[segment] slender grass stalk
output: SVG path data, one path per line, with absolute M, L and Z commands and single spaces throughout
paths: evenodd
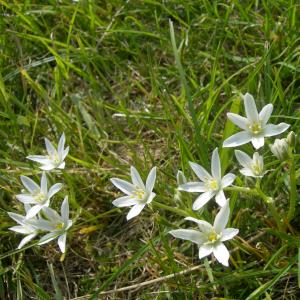
M 295 213 L 295 209 L 297 200 L 297 195 L 296 178 L 296 174 L 295 161 L 293 157 L 294 156 L 292 156 L 289 162 L 289 166 L 290 168 L 289 172 L 290 182 L 290 198 L 288 214 L 287 216 L 287 220 L 290 221 L 293 219 Z

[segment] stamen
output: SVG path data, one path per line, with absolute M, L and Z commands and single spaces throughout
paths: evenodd
M 261 132 L 262 128 L 261 123 L 259 122 L 253 122 L 253 123 L 249 125 L 249 129 L 251 130 L 253 134 L 259 134 Z

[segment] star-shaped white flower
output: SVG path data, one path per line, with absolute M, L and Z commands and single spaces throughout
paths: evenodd
M 197 223 L 199 227 L 199 230 L 183 229 L 173 230 L 168 233 L 172 234 L 174 237 L 190 241 L 197 244 L 199 248 L 199 257 L 200 259 L 209 255 L 213 253 L 215 257 L 219 262 L 225 266 L 228 266 L 229 253 L 226 247 L 223 242 L 231 239 L 238 234 L 239 230 L 234 228 L 225 228 L 228 222 L 230 212 L 229 205 L 228 200 L 226 204 L 222 207 L 216 216 L 213 226 L 205 221 L 190 217 L 185 218 L 185 220 L 189 220 Z
M 42 208 L 49 206 L 50 201 L 51 197 L 55 194 L 62 188 L 62 184 L 58 183 L 54 185 L 48 190 L 47 177 L 44 171 L 42 174 L 40 187 L 33 180 L 26 176 L 19 176 L 24 186 L 29 193 L 30 194 L 20 194 L 15 197 L 24 204 L 34 204 L 27 213 L 26 217 L 27 219 L 31 218 L 37 214 Z
M 267 123 L 271 115 L 273 110 L 273 104 L 268 104 L 258 113 L 256 105 L 254 99 L 252 95 L 247 92 L 243 97 L 244 101 L 244 105 L 247 118 L 241 116 L 237 114 L 231 113 L 227 113 L 228 118 L 235 124 L 244 131 L 237 133 L 226 139 L 223 143 L 223 147 L 234 147 L 242 145 L 250 142 L 253 144 L 254 148 L 258 149 L 264 146 L 264 138 L 274 136 L 282 133 L 288 129 L 290 125 L 285 123 L 281 123 L 277 125 Z
M 58 245 L 62 253 L 65 253 L 66 247 L 66 241 L 67 233 L 68 229 L 72 226 L 72 220 L 69 219 L 69 208 L 68 197 L 66 196 L 63 201 L 61 207 L 61 216 L 54 210 L 46 206 L 43 210 L 44 216 L 45 214 L 46 219 L 30 220 L 29 221 L 32 225 L 41 230 L 47 231 L 51 232 L 41 238 L 38 245 L 41 245 L 49 242 L 57 238 L 58 238 Z
M 114 185 L 127 195 L 116 199 L 112 203 L 117 207 L 124 207 L 133 206 L 127 215 L 127 220 L 129 220 L 136 216 L 140 214 L 144 207 L 151 202 L 156 195 L 152 190 L 153 190 L 156 178 L 156 167 L 152 168 L 148 176 L 146 182 L 146 186 L 143 182 L 138 172 L 135 167 L 131 166 L 131 172 L 132 184 L 124 180 L 116 178 L 112 178 L 111 181 Z
M 252 158 L 245 153 L 239 150 L 235 150 L 235 154 L 238 161 L 243 167 L 240 171 L 243 175 L 253 177 L 259 178 L 263 177 L 266 173 L 266 171 L 264 171 L 264 166 L 263 157 L 259 155 L 258 151 L 254 153 Z
M 8 215 L 15 221 L 19 224 L 19 225 L 11 227 L 9 229 L 18 233 L 20 233 L 27 236 L 23 238 L 18 246 L 18 249 L 22 248 L 23 246 L 29 242 L 34 238 L 37 236 L 39 230 L 34 226 L 29 223 L 27 218 L 24 216 L 12 212 L 8 212 Z M 25 211 L 28 212 L 31 208 L 29 204 L 25 204 Z M 36 220 L 38 218 L 34 217 L 35 221 Z
M 193 162 L 189 162 L 190 166 L 197 176 L 201 181 L 199 182 L 190 182 L 183 184 L 179 186 L 179 190 L 190 192 L 198 192 L 202 193 L 195 201 L 193 204 L 193 210 L 197 210 L 203 207 L 208 201 L 214 197 L 216 198 L 216 201 L 221 207 L 225 205 L 226 199 L 223 189 L 228 186 L 232 184 L 236 176 L 231 173 L 226 174 L 222 179 L 221 174 L 221 167 L 220 160 L 218 152 L 218 147 L 213 152 L 212 156 L 211 171 L 212 175 L 207 172 L 203 167 Z
M 41 155 L 31 155 L 27 156 L 27 160 L 28 159 L 35 161 L 41 164 L 40 168 L 43 170 L 52 170 L 56 168 L 60 169 L 64 169 L 65 167 L 65 163 L 64 161 L 69 151 L 69 147 L 68 147 L 64 149 L 65 141 L 65 134 L 63 133 L 60 138 L 58 145 L 58 146 L 57 150 L 50 141 L 46 138 L 45 137 L 45 142 L 46 148 L 48 155 L 45 156 Z

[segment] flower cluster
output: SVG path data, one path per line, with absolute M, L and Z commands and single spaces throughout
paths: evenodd
M 58 244 L 62 253 L 65 253 L 66 249 L 66 239 L 67 231 L 72 225 L 72 220 L 69 219 L 69 205 L 67 195 L 64 199 L 61 205 L 61 210 L 60 214 L 50 207 L 51 198 L 62 189 L 62 183 L 57 183 L 48 188 L 48 182 L 46 173 L 44 170 L 41 176 L 40 185 L 27 176 L 21 176 L 20 179 L 25 189 L 22 194 L 18 194 L 15 198 L 24 204 L 25 216 L 11 212 L 8 213 L 11 218 L 19 224 L 19 225 L 11 227 L 10 230 L 26 235 L 21 241 L 18 247 L 20 249 L 39 234 L 43 232 L 49 232 L 39 239 L 38 245 L 42 245 L 54 239 L 58 238 Z M 49 171 L 56 168 L 64 170 L 65 164 L 64 160 L 69 152 L 69 147 L 65 148 L 65 134 L 63 133 L 60 138 L 57 150 L 47 138 L 45 138 L 45 144 L 48 155 L 31 155 L 26 158 L 37 162 L 41 164 L 40 169 Z
M 192 205 L 192 209 L 197 211 L 204 207 L 210 199 L 214 199 L 220 208 L 212 225 L 206 221 L 191 217 L 186 217 L 185 220 L 192 221 L 198 225 L 198 230 L 190 229 L 179 229 L 168 231 L 171 235 L 177 238 L 190 241 L 198 245 L 200 259 L 213 253 L 216 259 L 225 266 L 229 266 L 229 252 L 223 242 L 230 240 L 238 234 L 239 230 L 234 228 L 225 228 L 229 220 L 230 212 L 229 200 L 225 194 L 226 188 L 233 184 L 236 175 L 229 173 L 223 176 L 222 175 L 221 165 L 218 148 L 215 148 L 212 154 L 210 173 L 200 165 L 194 162 L 188 162 L 199 181 L 187 181 L 185 175 L 180 171 L 177 172 L 178 191 L 182 191 L 194 193 L 200 193 Z M 268 124 L 273 108 L 272 104 L 267 105 L 258 113 L 254 99 L 248 92 L 243 97 L 246 117 L 231 113 L 227 114 L 228 118 L 244 131 L 237 133 L 226 139 L 223 143 L 223 147 L 236 147 L 251 142 L 255 149 L 263 147 L 265 138 L 277 135 L 282 133 L 288 129 L 289 125 L 285 123 L 281 123 L 277 125 L 272 124 Z M 152 168 L 149 174 L 145 186 L 137 170 L 132 165 L 131 170 L 131 175 L 132 183 L 116 178 L 112 178 L 110 182 L 127 195 L 113 200 L 113 204 L 118 207 L 123 207 L 132 206 L 127 216 L 127 221 L 138 215 L 147 204 L 151 203 L 156 194 L 153 191 L 156 175 L 156 167 Z M 263 156 L 254 151 L 252 158 L 246 153 L 239 150 L 235 150 L 235 155 L 237 160 L 242 167 L 240 171 L 243 175 L 261 179 L 267 172 L 264 168 Z M 284 140 L 276 140 L 274 145 L 270 146 L 272 152 L 280 159 L 285 159 L 288 154 L 288 146 L 285 138 Z

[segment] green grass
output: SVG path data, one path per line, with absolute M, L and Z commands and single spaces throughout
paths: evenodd
M 279 231 L 269 209 L 259 197 L 234 192 L 230 193 L 232 212 L 230 225 L 240 229 L 239 237 L 226 245 L 233 250 L 229 269 L 213 261 L 209 266 L 197 258 L 197 249 L 191 243 L 173 239 L 167 232 L 180 226 L 187 226 L 181 215 L 153 206 L 131 221 L 126 223 L 126 209 L 116 209 L 111 203 L 119 194 L 109 181 L 112 176 L 128 179 L 129 167 L 133 164 L 145 178 L 153 165 L 159 167 L 155 191 L 159 202 L 211 221 L 217 212 L 217 205 L 208 204 L 201 215 L 191 211 L 191 204 L 196 195 L 177 192 L 176 173 L 180 168 L 190 180 L 193 176 L 187 161 L 194 161 L 208 167 L 212 150 L 217 146 L 221 151 L 223 172 L 232 171 L 239 176 L 235 184 L 242 186 L 246 180 L 239 173 L 232 149 L 221 149 L 223 140 L 237 130 L 226 118 L 226 112 L 244 112 L 240 94 L 247 92 L 253 93 L 259 108 L 268 103 L 275 104 L 271 123 L 287 122 L 299 134 L 300 64 L 299 46 L 300 6 L 298 0 L 240 1 L 177 0 L 173 1 L 98 1 L 94 0 L 68 1 L 0 1 L 0 159 L 0 299 L 158 299 L 296 299 L 300 298 L 299 285 L 299 202 L 289 226 Z M 72 216 L 75 221 L 68 238 L 66 255 L 61 257 L 56 242 L 15 251 L 21 237 L 8 230 L 15 223 L 7 216 L 7 211 L 22 212 L 22 207 L 15 197 L 22 188 L 19 176 L 23 174 L 39 178 L 38 166 L 24 158 L 29 154 L 41 154 L 44 148 L 43 136 L 56 142 L 64 130 L 71 149 L 64 172 L 55 174 L 51 180 L 64 182 L 64 188 L 54 200 L 54 207 L 59 208 L 64 193 L 69 195 Z M 290 185 L 287 165 L 281 166 L 265 145 L 264 156 L 268 168 L 275 170 L 262 180 L 262 189 L 275 199 L 275 207 L 286 223 L 285 215 L 288 210 Z M 299 185 L 299 164 L 296 165 L 296 181 Z M 251 146 L 241 147 L 251 152 Z

